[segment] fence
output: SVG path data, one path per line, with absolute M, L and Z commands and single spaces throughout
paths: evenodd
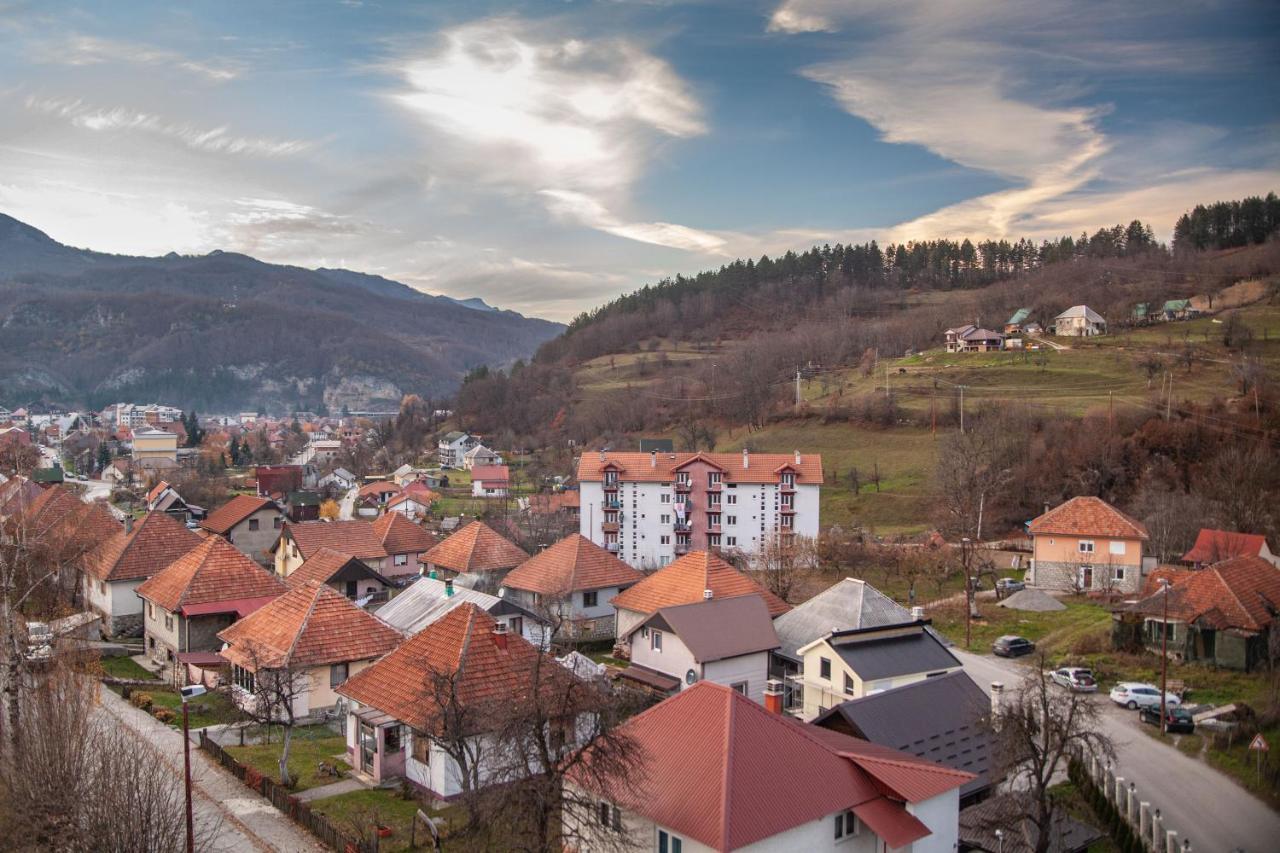
M 201 730 L 199 734 L 199 747 L 215 758 L 221 766 L 234 775 L 237 779 L 269 800 L 275 808 L 286 815 L 332 849 L 346 853 L 377 853 L 376 841 L 369 843 L 362 843 L 337 828 L 323 815 L 314 813 L 306 803 L 291 795 L 288 789 L 238 761 Z
M 1080 756 L 1072 760 L 1071 774 L 1078 785 L 1083 782 L 1084 793 L 1099 816 L 1107 820 L 1113 837 L 1121 842 L 1121 849 L 1150 851 L 1150 853 L 1192 853 L 1189 839 L 1178 840 L 1178 832 L 1168 828 L 1160 810 L 1149 802 L 1140 800 L 1135 783 L 1126 780 L 1111 763 L 1098 756 Z

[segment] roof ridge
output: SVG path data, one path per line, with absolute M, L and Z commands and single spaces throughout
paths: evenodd
M 469 649 L 476 612 L 475 606 L 468 602 L 466 602 L 458 606 L 467 608 L 467 623 L 464 630 L 463 640 L 459 647 L 458 656 L 454 676 L 459 681 L 462 675 L 467 654 Z
M 1249 609 L 1239 597 L 1236 593 L 1231 584 L 1223 577 L 1220 569 L 1214 570 L 1214 575 L 1220 585 L 1225 588 L 1227 592 L 1244 614 L 1247 619 L 1256 626 L 1257 623 Z
M 177 599 L 175 610 L 180 609 L 183 605 L 186 597 L 194 585 L 197 578 L 207 564 L 209 553 L 216 547 L 215 542 L 223 540 L 217 535 L 209 537 L 190 551 L 188 555 L 193 554 L 202 547 L 208 546 L 203 555 L 198 560 L 186 582 L 183 586 Z
M 282 662 L 287 667 L 302 636 L 305 632 L 310 619 L 316 608 L 319 598 L 326 587 L 322 584 L 317 584 L 316 588 L 311 597 L 311 601 L 295 635 L 283 657 Z
M 724 744 L 723 752 L 724 756 L 722 780 L 723 809 L 721 813 L 720 834 L 720 842 L 723 849 L 729 849 L 729 838 L 730 814 L 733 798 L 730 794 L 730 784 L 732 776 L 733 752 L 732 747 L 733 739 L 736 729 L 737 704 L 734 700 L 734 692 L 730 689 L 727 695 L 722 698 L 728 703 L 728 718 L 725 725 Z

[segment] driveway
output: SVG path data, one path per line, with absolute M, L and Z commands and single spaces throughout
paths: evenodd
M 1280 848 L 1280 815 L 1228 778 L 1200 760 L 1184 755 L 1171 745 L 1160 742 L 1140 730 L 1137 714 L 1117 707 L 1102 693 L 1093 698 L 1100 704 L 1102 731 L 1114 741 L 1120 775 L 1136 784 L 1140 799 L 1161 810 L 1166 828 L 1178 831 L 1180 839 L 1190 839 L 1193 850 L 1202 853 L 1226 853 L 1239 850 L 1248 853 L 1268 853 Z M 1003 682 L 1007 692 L 1029 671 L 1026 665 L 990 656 L 981 656 L 953 649 L 970 676 L 989 693 L 991 681 Z

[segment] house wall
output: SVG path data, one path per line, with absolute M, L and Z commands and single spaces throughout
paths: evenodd
M 668 631 L 662 631 L 662 650 L 658 651 L 651 648 L 651 636 L 645 636 L 646 632 L 651 635 L 654 629 L 637 628 L 629 635 L 632 663 L 669 675 L 679 680 L 682 688 L 686 685 L 685 676 L 690 669 L 694 670 L 700 679 L 702 675 L 702 668 L 692 653 L 675 633 Z
M 1092 589 L 1131 593 L 1140 590 L 1142 577 L 1142 541 L 1138 539 L 1122 539 L 1051 534 L 1041 534 L 1033 537 L 1033 558 L 1030 576 L 1030 585 L 1046 589 L 1071 590 L 1076 588 L 1078 573 L 1082 565 L 1093 566 Z M 1092 541 L 1095 545 L 1092 553 L 1079 551 L 1081 541 Z M 1123 570 L 1124 578 L 1112 580 L 1115 570 Z M 1123 553 L 1112 553 L 1112 547 L 1123 548 Z
M 180 639 L 181 617 L 176 614 L 171 614 L 163 608 L 150 602 L 144 602 L 144 630 L 146 654 L 157 662 L 166 663 L 181 650 Z M 165 624 L 165 616 L 172 616 L 172 628 L 167 628 Z
M 801 671 L 804 691 L 802 716 L 806 720 L 811 720 L 823 711 L 850 699 L 861 698 L 872 693 L 906 686 L 925 679 L 930 672 L 937 672 L 941 670 L 898 674 L 888 678 L 866 681 L 842 659 L 828 643 L 823 642 L 804 653 Z M 823 679 L 820 675 L 821 670 L 820 661 L 824 657 L 831 661 L 831 679 Z M 853 683 L 853 693 L 847 693 L 844 688 L 844 677 L 847 672 L 851 676 Z M 944 670 L 948 672 L 960 669 L 958 665 Z
M 769 652 L 759 652 L 710 662 L 703 664 L 703 679 L 727 686 L 742 682 L 747 682 L 747 697 L 754 701 L 763 704 L 763 691 L 768 675 Z
M 646 620 L 650 614 L 643 613 L 623 608 L 615 608 L 616 628 L 618 638 L 625 638 L 630 642 L 630 634 L 639 627 L 640 623 Z
M 91 610 L 102 615 L 104 629 L 107 634 L 115 636 L 137 636 L 143 634 L 143 602 L 135 592 L 145 579 L 124 581 L 104 582 L 85 574 L 84 581 L 85 600 Z M 101 587 L 105 583 L 105 593 Z
M 275 572 L 282 577 L 286 577 L 303 564 L 304 560 L 292 537 L 281 537 L 275 551 Z
M 284 515 L 273 507 L 266 507 L 256 512 L 231 528 L 224 538 L 251 559 L 265 565 L 271 559 L 266 552 L 278 538 L 284 522 Z M 250 521 L 258 521 L 258 530 L 251 530 Z
M 960 788 L 958 787 L 919 803 L 908 803 L 906 809 L 932 831 L 930 835 L 915 842 L 911 846 L 912 853 L 950 853 L 958 849 L 958 819 Z

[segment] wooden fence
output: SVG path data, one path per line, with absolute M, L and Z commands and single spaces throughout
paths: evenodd
M 332 849 L 346 853 L 376 853 L 376 843 L 362 843 L 336 827 L 325 816 L 313 812 L 307 804 L 292 795 L 287 788 L 260 774 L 238 761 L 201 730 L 199 734 L 199 747 L 215 758 L 219 764 L 243 783 L 270 801 L 274 807 Z

